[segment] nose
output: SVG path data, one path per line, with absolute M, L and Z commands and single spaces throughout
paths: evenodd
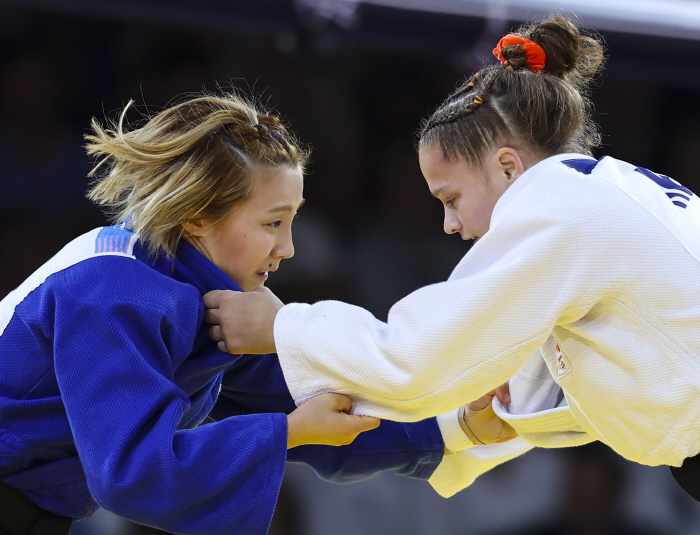
M 444 232 L 447 234 L 451 234 L 455 233 L 460 232 L 461 228 L 461 224 L 458 219 L 449 211 L 445 209 L 444 226 Z
M 280 259 L 287 259 L 293 257 L 295 251 L 292 238 L 291 231 L 281 236 L 273 252 L 273 256 Z

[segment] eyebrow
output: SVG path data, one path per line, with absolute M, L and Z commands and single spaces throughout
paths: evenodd
M 431 195 L 437 198 L 438 198 L 439 194 L 448 186 L 443 186 L 433 191 L 431 191 Z
M 302 207 L 305 203 L 306 201 L 304 198 L 296 209 L 293 208 L 292 205 L 287 204 L 278 206 L 270 209 L 267 213 L 289 212 L 293 212 L 297 210 Z

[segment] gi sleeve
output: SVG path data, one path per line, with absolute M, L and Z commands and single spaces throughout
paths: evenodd
M 450 497 L 473 483 L 476 478 L 499 465 L 515 458 L 530 450 L 534 447 L 519 436 L 507 442 L 490 444 L 483 446 L 478 446 L 446 456 L 428 481 L 438 494 L 446 498 Z
M 353 397 L 355 413 L 402 421 L 415 421 L 445 413 L 479 397 L 511 378 L 549 336 L 556 324 L 576 321 L 590 309 L 604 290 L 599 281 L 610 279 L 604 272 L 610 263 L 598 261 L 595 254 L 608 254 L 598 230 L 545 208 L 539 212 L 514 206 L 478 241 L 457 267 L 448 281 L 421 288 L 396 303 L 391 309 L 385 324 L 360 307 L 335 301 L 324 301 L 313 304 L 288 304 L 279 311 L 274 324 L 274 336 L 279 357 L 289 389 L 297 404 L 323 391 L 344 393 Z
M 323 479 L 338 483 L 352 482 L 371 478 L 381 472 L 388 471 L 404 476 L 419 479 L 428 479 L 441 461 L 444 450 L 444 443 L 434 418 L 414 423 L 399 423 L 386 420 L 376 429 L 362 433 L 349 445 L 340 447 L 322 446 L 301 446 L 288 451 L 288 461 L 307 464 Z M 237 358 L 225 372 L 218 401 L 210 415 L 218 420 L 235 415 L 262 412 L 282 412 L 288 414 L 296 408 L 285 382 L 276 354 L 262 355 L 243 355 Z
M 178 425 L 190 400 L 174 381 L 173 361 L 182 361 L 191 351 L 195 334 L 204 316 L 200 295 L 194 288 L 160 276 L 138 261 L 121 257 L 90 259 L 58 275 L 65 278 L 64 288 L 81 288 L 77 293 L 56 296 L 55 341 L 55 370 L 70 426 L 91 494 L 104 508 L 137 522 L 181 534 L 267 534 L 283 474 L 287 439 L 286 417 L 282 414 L 260 414 L 235 417 L 190 430 L 178 430 Z

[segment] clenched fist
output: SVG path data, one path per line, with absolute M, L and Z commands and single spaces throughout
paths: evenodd
M 215 290 L 204 295 L 204 303 L 206 307 L 205 320 L 209 323 L 213 324 L 209 331 L 210 337 L 217 342 L 218 348 L 222 351 L 234 354 L 266 354 L 275 352 L 275 347 L 273 331 L 274 321 L 277 313 L 284 304 L 267 288 L 262 286 L 248 292 L 239 292 L 228 290 Z
M 348 414 L 353 402 L 347 395 L 328 393 L 311 398 L 287 416 L 288 426 L 288 448 L 309 444 L 319 444 L 337 446 L 350 444 L 360 433 L 379 427 L 380 419 L 366 416 L 357 416 Z

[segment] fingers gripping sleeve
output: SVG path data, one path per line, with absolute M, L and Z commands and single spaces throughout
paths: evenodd
M 286 419 L 281 413 L 234 417 L 192 430 L 177 430 L 184 411 L 189 405 L 189 398 L 174 382 L 173 362 L 187 357 L 204 310 L 196 289 L 163 288 L 127 264 L 116 279 L 110 279 L 108 291 L 94 273 L 85 274 L 81 294 L 58 299 L 55 335 L 55 362 L 57 378 L 76 445 L 92 495 L 103 507 L 137 522 L 180 533 L 215 534 L 224 533 L 266 534 L 277 496 L 286 457 Z

